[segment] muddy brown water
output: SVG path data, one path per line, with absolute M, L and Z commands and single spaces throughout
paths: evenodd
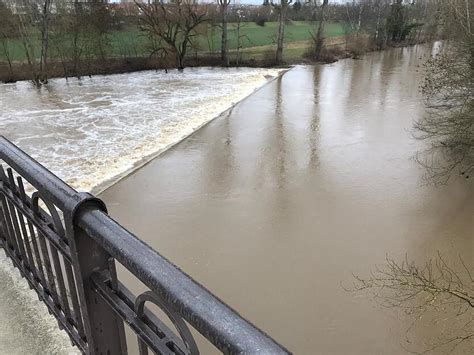
M 369 299 L 346 292 L 343 285 L 352 283 L 352 273 L 366 274 L 377 264 L 382 264 L 387 254 L 396 259 L 407 257 L 421 263 L 441 251 L 448 260 L 455 260 L 459 254 L 472 266 L 474 223 L 474 185 L 469 181 L 455 178 L 445 186 L 436 187 L 422 183 L 423 170 L 412 158 L 424 145 L 412 138 L 412 122 L 425 114 L 419 90 L 422 74 L 420 66 L 433 49 L 430 44 L 369 54 L 361 60 L 343 60 L 332 65 L 297 66 L 146 166 L 101 194 L 114 218 L 296 354 L 405 354 L 404 342 L 409 320 L 393 310 L 382 308 Z M 413 340 L 421 344 L 438 330 L 427 328 L 410 335 Z M 138 287 L 133 281 L 126 279 L 130 287 Z

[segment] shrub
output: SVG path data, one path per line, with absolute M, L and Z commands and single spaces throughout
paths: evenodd
M 262 15 L 260 15 L 256 18 L 255 23 L 259 26 L 264 27 L 267 20 L 268 20 L 266 16 Z

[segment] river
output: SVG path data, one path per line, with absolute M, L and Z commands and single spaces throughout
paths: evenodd
M 112 216 L 296 354 L 403 354 L 408 349 L 420 350 L 436 337 L 441 328 L 450 328 L 452 320 L 443 314 L 444 321 L 415 328 L 406 333 L 411 324 L 410 318 L 395 309 L 383 308 L 365 295 L 347 292 L 344 288 L 353 282 L 353 273 L 365 275 L 377 265 L 383 264 L 387 255 L 399 261 L 406 257 L 421 264 L 441 251 L 446 260 L 455 264 L 459 255 L 473 267 L 474 189 L 470 181 L 454 177 L 446 186 L 434 187 L 423 180 L 424 171 L 412 158 L 425 144 L 412 138 L 413 122 L 424 115 L 423 101 L 419 91 L 423 73 L 422 64 L 438 45 L 423 45 L 368 54 L 360 60 L 342 60 L 331 65 L 298 66 L 271 82 L 211 123 L 101 194 Z M 93 190 L 107 180 L 99 163 L 88 169 L 84 160 L 74 165 L 76 173 L 63 177 L 83 188 Z M 144 100 L 129 111 L 125 102 L 114 112 L 149 117 L 140 113 L 154 111 Z M 24 112 L 37 112 L 43 118 L 41 106 L 48 100 L 40 98 L 23 104 Z M 137 84 L 147 93 L 147 80 L 131 80 L 128 88 L 126 74 L 121 85 L 130 93 Z M 93 101 L 104 100 L 103 92 L 90 86 L 89 111 L 94 116 Z M 204 90 L 209 72 L 196 73 L 201 83 L 191 94 Z M 18 141 L 28 151 L 32 139 L 25 130 Z M 107 140 L 88 140 L 85 150 L 95 149 L 93 143 L 109 148 Z M 105 137 L 128 136 L 119 129 L 109 131 Z M 154 136 L 146 124 L 135 127 L 145 135 Z M 31 148 L 38 158 L 49 159 L 41 148 Z M 65 152 L 66 168 L 75 154 Z M 31 88 L 22 88 L 24 94 L 36 97 Z M 209 96 L 197 106 L 214 104 Z M 68 91 L 67 85 L 58 83 L 64 96 Z M 185 108 L 193 112 L 195 102 L 191 101 Z M 131 280 L 125 279 L 131 288 L 140 288 Z M 230 106 L 228 102 L 214 111 L 219 112 Z M 54 120 L 55 115 L 48 110 L 47 117 Z M 49 149 L 62 150 L 61 143 Z M 113 96 L 106 99 L 115 107 Z M 145 78 L 152 78 L 153 73 L 145 73 Z M 80 152 L 85 160 L 90 153 Z M 57 174 L 68 170 L 58 167 Z M 68 122 L 66 114 L 60 122 Z M 240 80 L 238 74 L 231 81 Z

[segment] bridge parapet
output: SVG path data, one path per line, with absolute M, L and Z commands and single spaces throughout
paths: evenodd
M 85 354 L 126 354 L 128 345 L 124 324 L 128 325 L 136 335 L 140 354 L 148 354 L 148 350 L 157 354 L 199 354 L 199 349 L 189 327 L 194 328 L 222 352 L 228 354 L 290 354 L 286 349 L 242 317 L 235 311 L 149 246 L 109 217 L 103 202 L 89 194 L 76 191 L 5 138 L 0 136 L 0 245 L 57 320 L 60 327 L 66 331 L 74 344 Z M 116 271 L 116 263 L 120 264 L 147 288 L 145 292 L 135 295 L 120 281 Z M 156 305 L 170 320 L 161 320 L 148 304 Z M 165 323 L 173 324 L 176 330 L 169 328 Z

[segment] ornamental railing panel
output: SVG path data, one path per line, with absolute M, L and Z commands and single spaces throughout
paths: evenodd
M 74 345 L 85 354 L 127 354 L 128 343 L 125 334 L 125 323 L 136 336 L 140 354 L 199 354 L 199 349 L 190 329 L 194 328 L 218 349 L 227 354 L 289 354 L 287 350 L 244 318 L 165 258 L 108 216 L 104 203 L 90 194 L 77 192 L 5 138 L 0 136 L 0 246 L 57 320 L 59 327 L 66 331 Z M 148 288 L 145 292 L 135 295 L 119 279 L 115 268 L 117 261 Z M 168 320 L 161 319 L 150 310 L 159 307 Z M 171 323 L 175 329 L 166 326 Z

